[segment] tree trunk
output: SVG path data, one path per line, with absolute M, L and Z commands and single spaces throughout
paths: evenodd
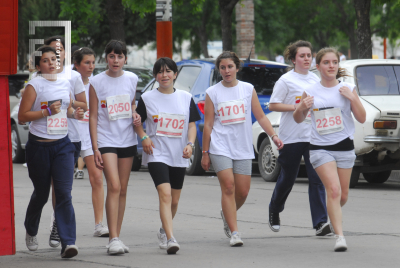
M 199 27 L 197 32 L 200 40 L 200 44 L 203 55 L 205 58 L 209 58 L 208 47 L 207 48 L 208 42 L 208 35 L 205 28 L 205 25 L 201 25 L 203 26 Z
M 106 0 L 106 8 L 110 26 L 110 35 L 111 39 L 119 40 L 125 42 L 125 38 L 124 23 L 125 13 L 124 8 L 122 4 L 122 0 Z
M 358 46 L 357 41 L 356 30 L 353 23 L 352 27 L 351 25 L 349 26 L 353 28 L 348 31 L 350 32 L 349 37 L 350 47 L 351 59 L 358 59 Z
M 221 18 L 222 42 L 223 44 L 223 51 L 232 51 L 233 49 L 232 32 L 232 13 L 234 8 L 236 4 L 239 0 L 219 0 L 219 3 Z
M 357 26 L 358 48 L 358 59 L 372 59 L 372 43 L 371 39 L 370 18 L 370 10 L 371 0 L 354 0 L 354 5 L 356 13 L 357 21 Z

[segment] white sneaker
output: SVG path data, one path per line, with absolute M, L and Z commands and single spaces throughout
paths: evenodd
M 75 245 L 67 245 L 64 251 L 64 252 L 61 253 L 61 257 L 64 258 L 71 258 L 77 255 L 78 255 L 78 247 Z
M 84 174 L 83 170 L 77 170 L 74 174 L 74 178 L 77 179 L 82 179 L 84 178 Z
M 27 168 L 27 163 L 25 163 L 21 165 L 24 167 Z
M 108 244 L 106 247 L 107 249 L 107 253 L 111 255 L 122 254 L 126 253 L 125 252 L 124 249 L 121 244 L 119 239 L 117 238 L 113 238 Z
M 167 249 L 167 237 L 165 231 L 161 228 L 160 228 L 157 233 L 157 235 L 159 242 L 159 248 L 162 249 Z
M 243 245 L 243 241 L 242 241 L 239 233 L 238 232 L 234 232 L 233 231 L 232 236 L 230 240 L 230 245 L 231 247 L 235 247 L 242 246 Z
M 347 249 L 347 244 L 345 239 L 344 236 L 334 236 L 337 238 L 336 243 L 334 249 L 335 252 L 346 251 Z
M 100 237 L 109 237 L 109 230 L 107 226 L 103 225 L 103 224 L 101 221 L 100 223 L 95 225 L 94 232 L 93 236 Z
M 222 217 L 224 227 L 223 227 L 225 235 L 229 238 L 231 238 L 231 232 L 227 223 L 224 216 L 222 208 L 220 213 L 221 215 L 221 219 Z
M 171 237 L 167 242 L 167 253 L 170 254 L 176 254 L 176 253 L 180 248 L 180 247 L 178 243 L 174 237 Z
M 31 251 L 36 251 L 38 248 L 38 244 L 37 237 L 35 236 L 31 236 L 27 233 L 26 232 L 26 236 L 25 241 L 26 239 L 26 244 L 27 248 Z
M 119 240 L 119 241 L 121 245 L 124 250 L 124 253 L 129 253 L 129 247 L 126 246 L 122 241 L 123 240 Z

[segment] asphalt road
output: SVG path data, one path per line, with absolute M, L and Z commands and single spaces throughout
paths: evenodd
M 52 210 L 50 202 L 44 207 L 38 236 L 39 248 L 36 252 L 29 252 L 25 245 L 25 230 L 23 224 L 26 209 L 33 188 L 26 169 L 19 164 L 14 164 L 14 182 L 16 237 L 16 256 L 0 256 L 0 268 L 19 267 L 33 267 L 37 268 L 58 267 L 218 267 L 341 267 L 399 267 L 400 259 L 400 181 L 392 181 L 379 185 L 373 185 L 361 180 L 357 188 L 350 190 L 350 198 L 343 210 L 345 234 L 349 250 L 342 253 L 335 253 L 333 249 L 335 242 L 333 237 L 316 237 L 312 228 L 307 194 L 308 184 L 306 179 L 299 178 L 295 184 L 284 211 L 281 215 L 282 230 L 277 233 L 271 231 L 267 225 L 268 205 L 275 183 L 265 183 L 260 176 L 254 175 L 249 196 L 246 203 L 238 213 L 239 228 L 245 245 L 239 248 L 231 248 L 223 232 L 220 214 L 220 188 L 215 174 L 209 173 L 204 176 L 186 176 L 177 216 L 174 220 L 174 235 L 182 247 L 177 255 L 167 255 L 165 251 L 158 248 L 156 232 L 160 225 L 157 193 L 146 169 L 131 173 L 128 191 L 128 198 L 121 238 L 131 249 L 131 253 L 120 256 L 108 256 L 106 250 L 107 238 L 92 237 L 94 221 L 91 199 L 91 189 L 88 178 L 74 181 L 73 200 L 77 222 L 77 244 L 79 248 L 79 255 L 72 259 L 64 260 L 59 257 L 60 250 L 48 247 L 50 217 Z

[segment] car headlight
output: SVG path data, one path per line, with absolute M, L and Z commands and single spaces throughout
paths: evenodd
M 389 121 L 385 121 L 379 120 L 381 121 L 374 121 L 374 129 L 396 129 L 397 127 L 397 121 L 395 120 Z

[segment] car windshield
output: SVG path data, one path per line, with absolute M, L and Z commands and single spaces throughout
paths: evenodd
M 356 79 L 359 92 L 360 96 L 379 95 L 399 95 L 400 93 L 399 89 L 400 79 L 400 66 L 382 65 L 375 65 L 371 66 L 361 66 L 357 67 L 356 72 Z

